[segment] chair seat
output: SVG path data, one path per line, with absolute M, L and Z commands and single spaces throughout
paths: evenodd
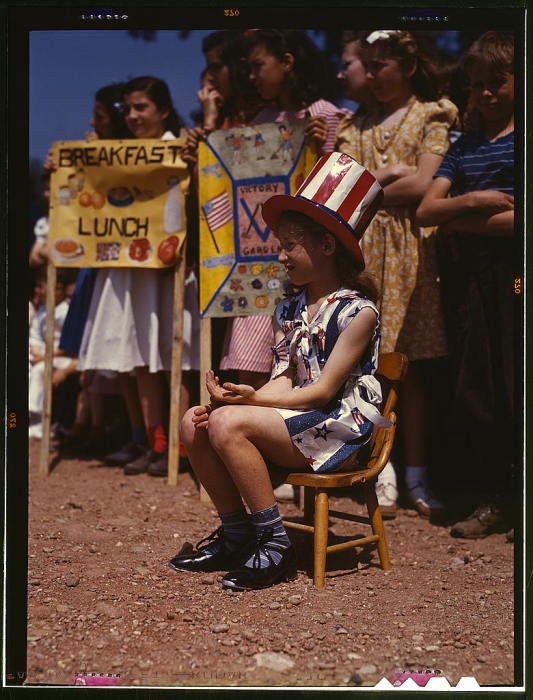
M 328 474 L 312 474 L 295 472 L 287 475 L 285 479 L 286 483 L 298 486 L 305 486 L 317 488 L 325 488 L 346 487 L 358 484 L 364 484 L 367 480 L 367 476 L 372 470 L 365 468 L 356 471 L 352 471 Z

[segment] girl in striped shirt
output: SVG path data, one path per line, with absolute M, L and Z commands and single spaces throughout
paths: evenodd
M 494 532 L 501 532 L 511 528 L 513 457 L 509 443 L 513 430 L 513 413 L 514 347 L 513 320 L 515 308 L 514 187 L 514 33 L 493 31 L 486 33 L 471 46 L 463 60 L 471 87 L 469 124 L 481 123 L 478 131 L 468 131 L 450 147 L 417 211 L 418 222 L 422 225 L 438 225 L 442 241 L 441 260 L 451 348 L 452 392 L 451 420 L 456 434 L 466 432 L 468 472 L 474 480 L 475 509 L 469 517 L 452 528 L 451 535 L 468 538 L 482 538 Z

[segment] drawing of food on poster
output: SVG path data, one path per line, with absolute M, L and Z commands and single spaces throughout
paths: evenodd
M 199 148 L 200 278 L 200 308 L 203 316 L 214 317 L 261 314 L 272 314 L 276 305 L 283 296 L 288 281 L 282 265 L 277 262 L 280 244 L 263 219 L 261 211 L 262 204 L 273 195 L 295 193 L 316 161 L 316 151 L 304 141 L 304 120 L 215 131 Z
M 138 267 L 155 268 L 168 267 L 176 263 L 186 231 L 184 198 L 188 188 L 189 180 L 186 164 L 181 160 L 181 151 L 185 141 L 179 139 L 166 141 L 150 139 L 142 140 L 67 141 L 54 143 L 52 155 L 59 167 L 52 174 L 51 185 L 49 244 L 51 258 L 54 264 L 63 267 Z

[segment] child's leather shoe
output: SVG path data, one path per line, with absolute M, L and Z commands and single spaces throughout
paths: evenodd
M 250 546 L 244 548 L 235 552 L 228 552 L 223 550 L 222 528 L 218 528 L 209 536 L 198 542 L 195 551 L 177 555 L 168 562 L 168 566 L 176 571 L 208 572 L 221 571 L 227 571 L 242 564 L 249 557 L 251 548 Z M 203 547 L 199 547 L 203 542 L 207 542 Z
M 282 557 L 278 565 L 269 557 L 271 564 L 265 567 L 259 568 L 259 556 L 257 553 L 257 566 L 252 567 L 242 566 L 235 570 L 230 572 L 223 577 L 222 582 L 224 588 L 229 588 L 239 591 L 244 591 L 267 588 L 277 583 L 294 580 L 297 576 L 295 548 L 291 547 L 278 551 L 282 552 Z M 268 548 L 261 551 L 268 555 Z

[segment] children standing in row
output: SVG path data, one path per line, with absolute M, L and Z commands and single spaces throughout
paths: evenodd
M 509 529 L 511 525 L 509 514 L 512 492 L 512 462 L 514 354 L 513 320 L 516 297 L 514 293 L 515 263 L 513 253 L 514 213 L 514 40 L 512 32 L 488 32 L 471 46 L 462 62 L 470 80 L 470 124 L 480 124 L 478 129 L 465 134 L 450 148 L 417 212 L 418 222 L 423 225 L 439 225 L 440 234 L 447 237 L 444 249 L 449 264 L 443 269 L 450 331 L 453 386 L 451 421 L 456 430 L 467 431 L 470 447 L 468 463 L 475 475 L 474 487 L 478 506 L 468 518 L 454 526 L 452 534 L 459 537 L 474 538 Z
M 373 172 L 384 189 L 383 205 L 370 226 L 362 245 L 368 271 L 377 281 L 381 296 L 379 305 L 383 330 L 382 352 L 402 351 L 410 358 L 410 365 L 402 395 L 401 418 L 405 450 L 405 480 L 409 499 L 422 516 L 436 516 L 443 506 L 430 494 L 428 482 L 428 417 L 429 401 L 424 384 L 422 361 L 446 356 L 447 345 L 440 299 L 434 229 L 420 228 L 415 221 L 415 210 L 449 146 L 448 129 L 456 120 L 457 110 L 451 102 L 439 98 L 435 67 L 413 32 L 379 29 L 370 33 L 361 41 L 361 58 L 366 70 L 367 84 L 376 101 L 376 108 L 344 119 L 337 129 L 337 149 L 351 155 Z

